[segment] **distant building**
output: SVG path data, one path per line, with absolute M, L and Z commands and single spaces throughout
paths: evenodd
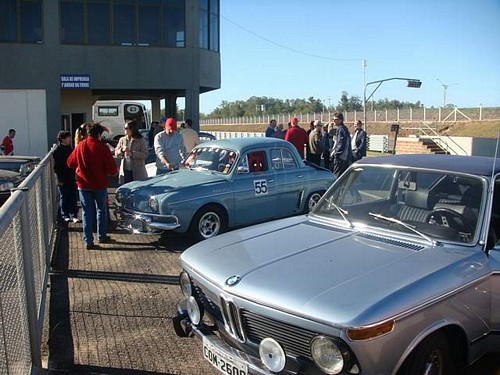
M 152 100 L 152 120 L 160 120 L 160 100 L 165 99 L 167 116 L 175 116 L 177 98 L 184 97 L 186 105 L 185 115 L 198 125 L 199 111 L 199 94 L 220 88 L 221 78 L 219 43 L 219 0 L 101 0 L 97 1 L 79 0 L 1 0 L 0 8 L 0 93 L 36 90 L 37 97 L 45 97 L 46 118 L 39 122 L 40 132 L 33 129 L 34 118 L 28 126 L 30 136 L 47 136 L 47 147 L 54 142 L 55 135 L 62 127 L 71 130 L 92 118 L 91 105 L 98 100 L 125 99 Z M 21 125 L 18 135 L 20 139 L 24 136 Z M 7 126 L 18 128 L 15 123 Z

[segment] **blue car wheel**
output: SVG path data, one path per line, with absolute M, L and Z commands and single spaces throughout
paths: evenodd
M 311 194 L 310 194 L 306 202 L 304 213 L 309 213 L 318 202 L 321 198 L 324 193 L 325 192 L 315 192 Z
M 193 234 L 198 240 L 202 240 L 210 238 L 215 236 L 225 231 L 227 225 L 227 221 L 225 212 L 219 207 L 212 205 L 201 208 L 196 214 L 194 218 L 192 223 L 191 230 Z

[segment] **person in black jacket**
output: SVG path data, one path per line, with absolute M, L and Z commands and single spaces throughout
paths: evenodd
M 355 124 L 355 131 L 352 136 L 352 145 L 353 157 L 354 161 L 358 160 L 366 156 L 367 142 L 367 135 L 365 130 L 363 130 L 363 124 L 359 119 Z
M 67 160 L 73 149 L 71 145 L 71 134 L 67 131 L 60 131 L 57 136 L 58 141 L 58 145 L 53 155 L 54 161 L 54 169 L 57 179 L 58 189 L 60 198 L 58 212 L 58 220 L 60 223 L 72 221 L 76 223 L 79 222 L 77 215 L 78 211 L 77 200 L 78 193 L 76 183 L 75 170 L 67 166 Z

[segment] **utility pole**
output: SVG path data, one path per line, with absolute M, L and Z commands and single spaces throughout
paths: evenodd
M 455 85 L 457 85 L 457 83 L 450 84 L 446 84 L 444 83 L 439 79 L 436 80 L 439 81 L 443 87 L 443 106 L 441 107 L 445 108 L 446 104 L 447 91 L 448 87 Z

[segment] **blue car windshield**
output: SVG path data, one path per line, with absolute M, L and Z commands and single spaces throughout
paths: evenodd
M 237 156 L 237 152 L 235 151 L 217 147 L 205 147 L 201 146 L 192 150 L 184 162 L 184 166 L 188 168 L 212 171 L 224 174 L 229 174 L 235 163 Z
M 478 230 L 481 206 L 484 199 L 484 182 L 478 177 L 417 169 L 398 168 L 375 166 L 364 166 L 351 170 L 329 190 L 315 208 L 313 213 L 325 217 L 329 217 L 345 221 L 350 226 L 362 223 L 369 226 L 405 232 L 409 230 L 439 241 L 448 241 L 468 243 L 474 243 Z

